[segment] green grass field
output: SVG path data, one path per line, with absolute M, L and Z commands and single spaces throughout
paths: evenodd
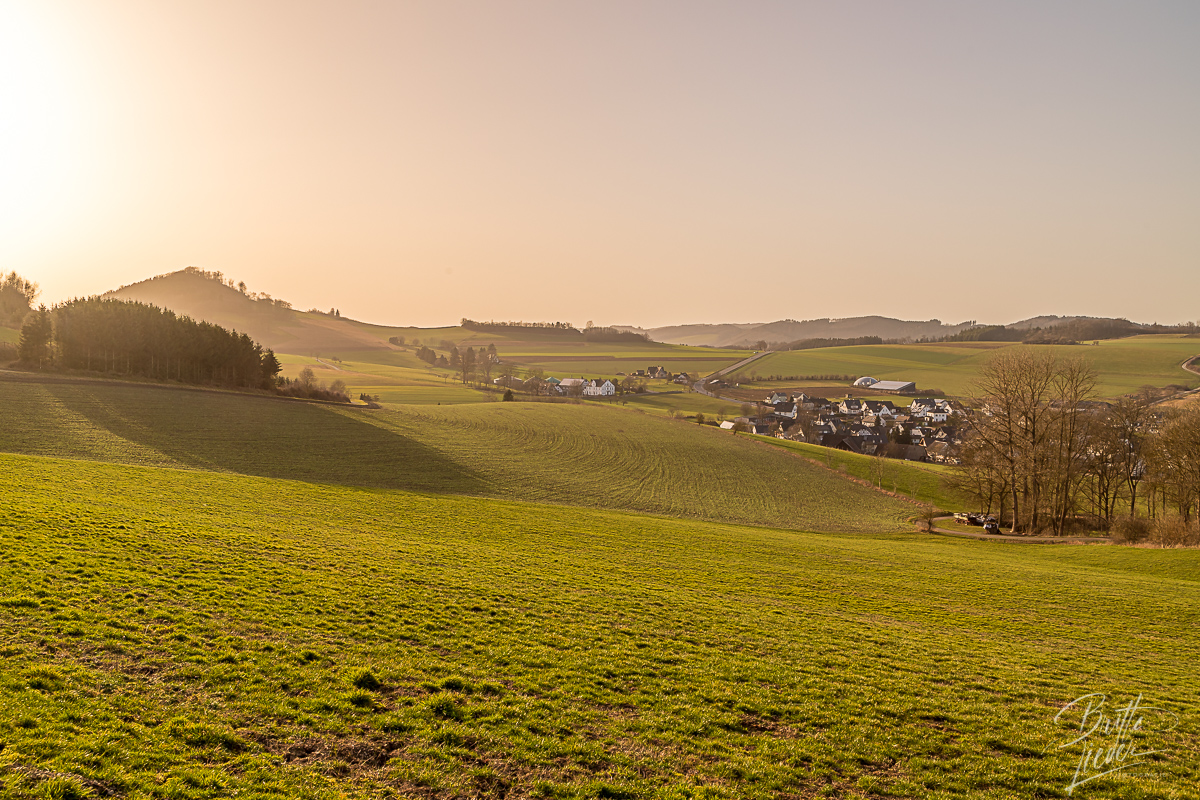
M 0 400 L 7 422 L 0 430 L 0 450 L 5 452 L 244 473 L 254 475 L 429 492 L 523 499 L 801 529 L 876 532 L 902 529 L 919 508 L 845 481 L 805 462 L 714 429 L 603 404 L 496 403 L 453 406 L 402 406 L 382 410 L 348 409 L 259 397 L 154 386 L 0 379 Z
M 774 353 L 752 364 L 742 375 L 748 379 L 753 376 L 839 374 L 869 375 L 881 380 L 908 380 L 917 382 L 918 391 L 937 388 L 953 396 L 970 396 L 972 383 L 985 360 L 1000 347 L 1030 347 L 995 343 L 948 343 L 923 345 L 882 345 L 830 348 Z M 1185 360 L 1200 353 L 1200 339 L 1181 335 L 1153 335 L 1101 341 L 1098 346 L 1033 346 L 1039 349 L 1048 348 L 1061 357 L 1083 356 L 1091 362 L 1098 375 L 1098 394 L 1106 397 L 1135 392 L 1144 385 L 1161 386 L 1177 384 L 1193 388 L 1200 385 L 1200 376 L 1182 370 L 1180 366 Z
M 706 375 L 746 357 L 745 351 L 653 343 L 635 344 L 589 343 L 528 334 L 523 337 L 479 334 L 458 328 L 432 329 L 390 329 L 353 323 L 385 339 L 401 330 L 409 343 L 415 339 L 439 351 L 442 339 L 458 345 L 477 347 L 495 343 L 500 358 L 524 377 L 539 369 L 547 376 L 619 379 L 617 372 L 629 373 L 655 365 L 676 372 Z M 286 377 L 293 378 L 307 365 L 325 382 L 342 379 L 356 396 L 361 392 L 379 396 L 383 402 L 406 404 L 451 404 L 487 401 L 486 394 L 462 385 L 453 369 L 433 368 L 416 358 L 414 346 L 407 344 L 401 348 L 334 351 L 303 354 L 278 353 Z M 651 388 L 671 388 L 671 383 L 650 380 Z M 498 377 L 504 368 L 497 365 L 492 377 Z
M 1089 785 L 1075 797 L 1194 797 L 1199 780 L 1195 625 L 1200 624 L 1200 559 L 1194 551 L 1088 547 L 1010 547 L 919 536 L 817 535 L 575 508 L 303 483 L 233 475 L 0 455 L 0 788 L 8 797 L 247 798 L 419 797 L 694 798 L 908 797 L 1061 797 L 1082 754 L 1073 730 L 1052 721 L 1063 705 L 1087 693 L 1106 693 L 1114 706 L 1136 695 L 1181 717 L 1172 731 L 1154 716 L 1135 741 L 1157 752 L 1142 777 L 1120 776 Z
M 921 504 L 933 503 L 937 509 L 948 511 L 973 511 L 971 498 L 953 485 L 954 468 L 942 465 L 871 457 L 800 442 L 790 441 L 767 436 L 752 436 L 753 440 L 790 451 L 823 464 L 835 470 L 865 481 L 885 490 L 906 495 Z
M 20 330 L 0 326 L 0 342 L 3 342 L 15 344 L 19 343 L 20 337 Z

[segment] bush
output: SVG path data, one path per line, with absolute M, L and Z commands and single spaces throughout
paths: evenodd
M 1179 517 L 1171 517 L 1154 520 L 1151 530 L 1150 538 L 1153 543 L 1164 547 L 1179 546 L 1194 546 L 1200 544 L 1200 528 L 1195 524 L 1190 524 Z
M 1150 520 L 1142 517 L 1121 517 L 1112 524 L 1111 535 L 1113 542 L 1123 544 L 1135 544 L 1149 539 L 1151 525 Z

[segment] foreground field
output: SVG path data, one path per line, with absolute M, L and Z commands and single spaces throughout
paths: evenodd
M 564 798 L 1009 797 L 1062 796 L 1082 752 L 1071 729 L 1052 721 L 1064 704 L 1087 693 L 1106 692 L 1114 707 L 1136 695 L 1181 717 L 1173 731 L 1157 715 L 1136 737 L 1139 748 L 1161 750 L 1148 765 L 1089 786 L 1075 796 L 1193 797 L 1200 780 L 1196 721 L 1200 559 L 1195 552 L 1109 548 L 1014 548 L 916 537 L 839 537 L 651 518 L 612 512 L 310 484 L 208 473 L 0 455 L 0 636 L 0 785 L 8 797 L 557 797 Z
M 745 376 L 842 374 L 867 375 L 883 380 L 915 380 L 919 391 L 938 389 L 955 396 L 969 396 L 971 382 L 992 352 L 1003 347 L 1033 347 L 1051 350 L 1060 357 L 1082 356 L 1091 362 L 1098 375 L 1098 394 L 1106 397 L 1135 392 L 1143 386 L 1183 385 L 1190 388 L 1200 385 L 1200 377 L 1180 368 L 1185 360 L 1200 353 L 1200 338 L 1181 335 L 1149 335 L 1100 342 L 1098 346 L 1032 346 L 982 342 L 917 345 L 883 345 L 831 348 L 775 353 L 755 362 Z
M 0 452 L 191 468 L 354 485 L 552 502 L 809 530 L 883 532 L 901 530 L 920 509 L 842 479 L 807 462 L 711 428 L 667 420 L 628 409 L 592 404 L 498 403 L 462 406 L 417 406 L 368 411 L 242 395 L 153 386 L 86 381 L 73 383 L 20 375 L 0 380 L 0 401 L 7 419 L 0 429 Z

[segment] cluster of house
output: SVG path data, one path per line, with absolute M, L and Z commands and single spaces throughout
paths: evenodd
M 689 385 L 696 380 L 685 372 L 676 374 L 660 366 L 652 366 L 644 370 L 636 370 L 630 376 L 637 378 L 650 378 L 668 380 L 674 383 L 684 385 Z M 625 373 L 618 373 L 618 375 L 623 377 Z
M 583 378 L 565 378 L 561 379 L 554 377 L 522 379 L 515 376 L 503 376 L 494 380 L 493 384 L 498 387 L 523 390 L 536 394 L 545 394 L 555 396 L 611 397 L 618 393 L 618 386 L 616 382 L 602 379 L 590 380 Z M 677 384 L 689 385 L 695 380 L 686 373 L 673 374 L 661 366 L 652 366 L 644 370 L 637 370 L 629 377 L 623 372 L 617 372 L 617 378 L 657 378 L 671 381 Z M 628 381 L 621 382 L 626 391 L 633 391 Z
M 560 379 L 555 377 L 522 379 L 515 376 L 503 376 L 492 381 L 496 386 L 527 391 L 537 394 L 557 396 L 610 397 L 617 393 L 617 387 L 611 380 L 589 380 L 582 378 L 568 378 Z
M 764 401 L 771 410 L 757 419 L 744 418 L 721 424 L 727 428 L 741 427 L 755 432 L 868 455 L 878 454 L 907 460 L 959 464 L 958 450 L 962 442 L 952 418 L 966 412 L 966 408 L 956 401 L 929 397 L 914 397 L 906 408 L 889 401 L 866 400 L 849 396 L 839 400 L 808 396 L 805 392 L 792 395 L 774 393 Z

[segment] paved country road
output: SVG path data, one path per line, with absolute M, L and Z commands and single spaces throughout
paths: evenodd
M 706 381 L 729 374 L 744 367 L 768 354 L 772 351 L 761 351 L 753 355 L 734 364 L 717 371 L 695 382 L 692 386 L 692 390 L 698 393 L 711 397 L 724 400 L 735 403 L 744 402 L 733 398 L 722 397 L 711 392 L 704 388 L 703 385 Z

